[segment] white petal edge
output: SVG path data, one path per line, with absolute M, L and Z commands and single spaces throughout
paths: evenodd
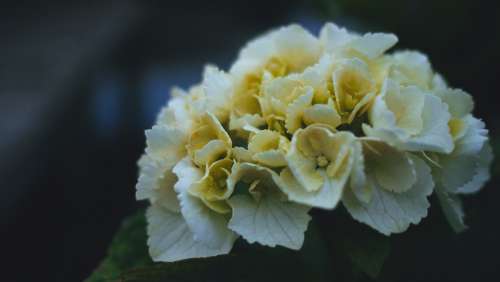
M 177 193 L 181 208 L 181 212 L 187 224 L 194 235 L 194 240 L 202 242 L 209 247 L 215 249 L 230 249 L 237 237 L 236 234 L 227 228 L 227 220 L 224 215 L 218 213 L 212 210 L 203 203 L 202 200 L 191 195 L 188 191 L 192 183 L 199 180 L 202 176 L 202 172 L 192 164 L 191 160 L 187 157 L 182 160 L 174 167 L 173 171 L 179 179 L 173 187 Z
M 308 214 L 310 208 L 302 205 L 283 201 L 279 198 L 279 194 L 271 194 L 263 196 L 260 200 L 256 200 L 248 195 L 236 195 L 229 199 L 229 203 L 233 209 L 233 214 L 228 227 L 240 235 L 250 243 L 258 242 L 260 244 L 267 246 L 274 247 L 278 245 L 297 250 L 302 247 L 304 240 L 304 233 L 307 229 L 308 223 L 311 218 Z
M 398 194 L 387 191 L 381 188 L 375 183 L 372 198 L 369 203 L 365 203 L 358 201 L 354 195 L 347 189 L 344 194 L 343 203 L 346 208 L 354 219 L 370 226 L 384 235 L 389 235 L 393 233 L 401 233 L 407 230 L 410 224 L 416 224 L 420 222 L 422 218 L 427 217 L 427 211 L 430 205 L 427 198 L 433 192 L 434 183 L 431 176 L 430 169 L 425 162 L 417 157 L 412 156 L 417 172 L 417 183 L 407 192 Z M 374 181 L 372 176 L 370 180 Z
M 181 214 L 169 211 L 157 206 L 150 206 L 146 213 L 148 224 L 147 228 L 149 252 L 153 261 L 170 262 L 193 258 L 201 258 L 215 256 L 229 253 L 231 248 L 225 245 L 225 248 L 217 249 L 210 248 L 201 242 L 194 240 L 193 234 L 184 220 Z
M 467 229 L 467 227 L 464 221 L 465 214 L 464 213 L 461 200 L 459 199 L 457 195 L 450 194 L 446 192 L 441 189 L 437 188 L 436 193 L 445 217 L 452 228 L 455 232 L 459 233 Z

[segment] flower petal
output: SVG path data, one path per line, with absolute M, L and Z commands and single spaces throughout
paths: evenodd
M 354 39 L 355 35 L 350 33 L 344 28 L 339 27 L 332 23 L 326 23 L 323 27 L 320 32 L 320 39 L 326 52 L 330 52 L 341 51 L 339 50 Z
M 308 191 L 317 191 L 323 184 L 323 178 L 320 173 L 316 171 L 316 164 L 315 160 L 306 157 L 299 151 L 297 143 L 297 138 L 293 138 L 292 141 L 291 147 L 286 157 L 289 167 L 293 174 L 296 178 L 299 183 Z M 298 131 L 294 134 L 296 135 L 300 132 Z
M 435 93 L 444 103 L 448 105 L 448 109 L 452 117 L 457 118 L 462 118 L 471 113 L 474 107 L 474 103 L 472 98 L 469 94 L 464 91 L 460 89 L 454 89 L 447 88 L 436 91 Z
M 184 157 L 186 153 L 185 146 L 184 146 L 187 140 L 186 135 L 179 129 L 163 125 L 154 125 L 151 130 L 146 130 L 146 141 L 147 145 L 146 152 L 151 158 L 158 160 L 163 160 L 168 159 L 170 163 L 174 164 Z
M 448 111 L 448 107 L 438 97 L 424 92 L 413 86 L 408 87 L 404 87 L 400 90 L 398 85 L 393 81 L 388 79 L 384 83 L 382 94 L 376 97 L 374 104 L 370 110 L 370 121 L 373 127 L 363 123 L 363 131 L 368 136 L 378 138 L 402 150 L 415 151 L 426 151 L 442 153 L 449 153 L 455 148 L 448 124 L 450 120 L 451 116 Z M 386 99 L 396 93 L 411 91 L 412 95 L 424 97 L 424 103 L 421 109 L 421 127 L 419 130 L 420 123 L 408 120 L 402 124 L 398 124 L 398 110 L 403 108 L 400 103 L 393 103 L 393 109 L 390 108 Z M 408 125 L 412 125 L 411 131 L 400 126 L 404 124 L 406 128 Z M 410 118 L 404 114 L 400 114 L 399 116 Z M 401 101 L 404 104 L 409 102 Z
M 306 125 L 318 124 L 322 124 L 330 127 L 333 129 L 337 128 L 341 123 L 341 118 L 336 110 L 332 100 L 329 100 L 329 104 L 317 104 L 313 105 L 305 110 L 303 116 L 303 120 Z
M 237 236 L 227 228 L 227 220 L 224 215 L 216 212 L 205 205 L 202 200 L 189 194 L 189 189 L 193 183 L 201 179 L 203 175 L 202 171 L 195 167 L 189 158 L 184 158 L 174 167 L 173 172 L 177 175 L 178 180 L 174 187 L 177 193 L 181 208 L 181 212 L 186 222 L 194 236 L 194 241 L 200 241 L 209 247 L 215 249 L 230 249 L 234 242 Z
M 302 95 L 297 98 L 290 104 L 288 106 L 286 113 L 285 127 L 287 128 L 288 133 L 293 134 L 294 132 L 302 127 L 303 123 L 304 112 L 310 107 L 313 99 L 313 89 L 309 86 L 306 93 Z
M 458 196 L 446 192 L 439 189 L 435 189 L 444 214 L 448 222 L 454 231 L 458 233 L 464 231 L 467 227 L 465 224 L 464 219 L 465 215 L 463 209 L 462 203 Z
M 202 85 L 204 93 L 207 97 L 205 107 L 206 107 L 205 111 L 211 112 L 220 120 L 225 121 L 228 117 L 230 108 L 231 96 L 233 89 L 233 83 L 231 77 L 226 73 L 218 69 L 217 67 L 209 65 L 205 67 Z
M 394 62 L 390 72 L 390 78 L 405 86 L 412 85 L 418 86 L 422 89 L 428 89 L 433 82 L 434 75 L 433 74 L 431 65 L 426 55 L 416 51 L 401 51 L 394 53 L 392 58 Z
M 279 167 L 286 166 L 287 162 L 284 156 L 284 153 L 277 150 L 270 150 L 264 152 L 256 153 L 253 157 L 253 159 L 259 163 L 263 164 L 270 167 Z
M 284 168 L 280 174 L 280 179 L 276 181 L 281 191 L 287 195 L 289 200 L 298 203 L 324 209 L 331 209 L 335 208 L 342 197 L 343 191 L 343 186 L 339 186 L 327 177 L 324 177 L 324 183 L 319 190 L 313 191 L 307 191 L 296 179 L 292 173 L 288 168 Z
M 377 182 L 380 186 L 382 188 L 395 193 L 402 193 L 408 191 L 417 181 L 417 177 L 413 161 L 409 155 L 390 146 L 383 142 L 375 141 L 365 141 L 365 151 L 372 151 L 369 153 L 365 153 L 366 166 L 370 168 Z
M 416 224 L 427 215 L 427 210 L 430 205 L 427 198 L 432 192 L 434 185 L 430 172 L 430 168 L 419 158 L 412 156 L 417 172 L 417 182 L 411 189 L 404 193 L 393 193 L 381 188 L 373 176 L 368 179 L 373 182 L 374 186 L 372 200 L 368 203 L 359 202 L 354 195 L 347 189 L 344 194 L 343 203 L 353 218 L 372 227 L 383 234 L 388 235 L 392 233 L 400 233 L 405 231 L 411 223 Z
M 453 149 L 453 140 L 448 127 L 448 123 L 451 116 L 447 110 L 447 106 L 436 97 L 431 95 L 425 95 L 425 102 L 423 110 L 423 119 L 424 123 L 423 128 L 419 136 L 412 139 L 407 149 L 433 151 L 443 153 L 450 153 Z
M 139 200 L 149 199 L 153 204 L 156 203 L 173 212 L 179 212 L 180 208 L 177 197 L 173 187 L 176 181 L 176 176 L 171 171 L 171 165 L 167 164 L 163 162 L 154 160 L 145 154 L 141 158 L 138 163 L 140 168 L 138 181 L 136 185 L 136 199 Z
M 230 72 L 238 77 L 254 71 L 265 64 L 269 60 L 274 57 L 284 61 L 291 71 L 295 72 L 300 71 L 309 65 L 313 64 L 320 57 L 320 47 L 318 39 L 307 31 L 298 25 L 289 25 L 269 32 L 249 42 L 241 51 L 236 62 L 232 66 Z
M 373 188 L 370 184 L 371 182 L 367 181 L 366 177 L 365 168 L 365 160 L 364 156 L 361 142 L 356 142 L 355 147 L 353 167 L 349 180 L 349 187 L 353 193 L 359 201 L 367 203 L 371 200 Z
M 474 177 L 467 183 L 459 188 L 456 192 L 466 194 L 478 192 L 490 178 L 490 167 L 493 160 L 493 155 L 491 146 L 487 142 L 477 157 L 476 161 L 476 165 Z
M 484 127 L 484 123 L 468 114 L 463 121 L 467 124 L 467 131 L 463 137 L 457 141 L 454 151 L 448 155 L 439 155 L 439 163 L 440 167 L 434 170 L 436 177 L 447 192 L 456 193 L 473 193 L 479 190 L 490 177 L 489 169 L 493 158 L 491 148 L 488 142 L 487 131 Z
M 309 208 L 305 206 L 280 200 L 276 194 L 268 194 L 257 200 L 248 195 L 235 195 L 229 201 L 234 213 L 229 223 L 229 228 L 239 234 L 250 243 L 258 242 L 260 244 L 272 247 L 278 245 L 297 250 L 301 248 L 304 241 L 304 233 L 311 218 L 308 214 Z
M 199 258 L 215 256 L 229 253 L 231 246 L 227 245 L 223 248 L 217 249 L 210 248 L 201 242 L 194 240 L 193 234 L 183 218 L 181 214 L 166 210 L 158 206 L 154 205 L 148 208 L 146 215 L 148 223 L 147 229 L 149 252 L 153 261 L 170 262 L 193 258 Z
M 349 43 L 349 46 L 353 49 L 364 55 L 369 59 L 373 59 L 381 55 L 393 46 L 398 42 L 398 38 L 394 34 L 382 33 L 367 33 L 360 37 L 356 38 Z

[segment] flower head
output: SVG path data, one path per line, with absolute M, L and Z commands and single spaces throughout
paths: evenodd
M 458 231 L 465 229 L 464 214 L 459 195 L 477 193 L 488 179 L 492 155 L 485 124 L 472 114 L 473 100 L 467 92 L 449 87 L 441 75 L 435 72 L 426 56 L 416 51 L 386 53 L 397 41 L 396 35 L 383 33 L 357 34 L 328 22 L 317 37 L 296 24 L 271 31 L 249 42 L 241 51 L 228 73 L 211 65 L 205 68 L 202 81 L 187 90 L 173 88 L 169 103 L 161 111 L 154 126 L 146 132 L 146 149 L 139 162 L 139 176 L 136 188 L 136 199 L 149 201 L 151 205 L 147 213 L 149 250 L 154 261 L 171 261 L 228 254 L 239 236 L 251 243 L 295 249 L 301 248 L 310 218 L 308 213 L 311 208 L 334 209 L 341 202 L 353 218 L 386 235 L 404 232 L 412 224 L 417 224 L 426 216 L 430 205 L 428 197 L 436 190 L 445 215 L 454 229 Z

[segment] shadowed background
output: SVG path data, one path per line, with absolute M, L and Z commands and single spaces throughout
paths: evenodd
M 416 49 L 428 54 L 435 69 L 443 74 L 452 86 L 462 88 L 472 94 L 476 102 L 475 114 L 485 120 L 492 137 L 498 136 L 499 114 L 498 82 L 500 61 L 500 11 L 495 1 L 401 1 L 393 0 L 239 1 L 125 1 L 58 1 L 1 3 L 0 8 L 0 149 L 0 222 L 5 254 L 11 264 L 2 275 L 1 281 L 80 281 L 88 276 L 105 254 L 106 248 L 122 219 L 142 205 L 134 200 L 134 187 L 137 175 L 136 161 L 144 148 L 144 129 L 151 126 L 160 107 L 166 103 L 170 87 L 177 85 L 185 88 L 199 81 L 204 64 L 213 63 L 227 70 L 242 45 L 252 37 L 275 26 L 298 22 L 316 34 L 324 22 L 330 20 L 357 31 L 391 31 L 401 39 L 395 49 Z M 415 243 L 408 254 L 393 251 L 383 271 L 397 269 L 391 279 L 409 281 L 474 281 L 485 275 L 498 276 L 500 264 L 498 259 L 500 231 L 498 221 L 500 193 L 497 188 L 498 179 L 493 179 L 482 192 L 465 200 L 470 230 L 456 237 L 447 233 L 436 239 L 422 227 L 412 227 L 409 242 Z M 404 240 L 406 235 L 399 235 L 396 240 Z

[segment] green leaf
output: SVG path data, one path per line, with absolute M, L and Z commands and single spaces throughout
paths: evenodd
M 321 234 L 325 239 L 332 260 L 331 264 L 335 267 L 335 274 L 340 276 L 340 281 L 370 281 L 379 278 L 384 264 L 390 253 L 390 237 L 383 235 L 369 227 L 354 220 L 352 218 L 344 208 L 338 208 L 334 212 L 328 211 L 320 211 L 316 210 L 312 220 L 318 222 L 318 225 L 322 227 Z
M 390 252 L 390 246 L 389 237 L 382 235 L 370 230 L 365 229 L 353 234 L 351 236 L 344 238 L 344 250 L 355 268 L 357 268 L 371 278 L 374 279 L 378 277 L 387 258 Z
M 94 272 L 85 282 L 94 282 L 115 281 L 124 270 L 147 265 L 151 265 L 152 263 L 147 250 L 146 241 L 146 221 L 143 209 L 136 214 L 125 219 L 120 229 L 114 238 L 108 250 L 107 256 Z

